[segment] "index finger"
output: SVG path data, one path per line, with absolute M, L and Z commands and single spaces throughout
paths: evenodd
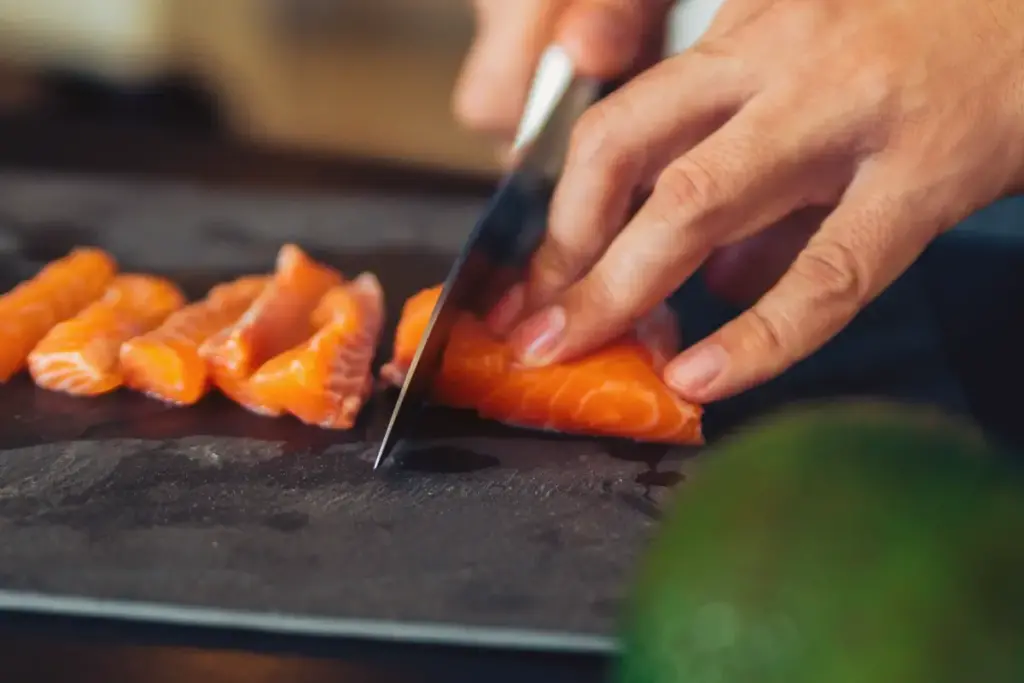
M 813 114 L 792 106 L 789 101 L 763 96 L 752 101 L 731 122 L 667 168 L 660 177 L 650 198 L 590 271 L 554 301 L 551 307 L 524 323 L 512 335 L 513 344 L 522 352 L 524 362 L 539 364 L 562 361 L 586 353 L 626 331 L 639 318 L 683 283 L 716 247 L 756 232 L 793 211 L 806 201 L 808 181 L 830 139 L 806 123 Z M 562 326 L 557 343 L 547 344 L 538 355 L 539 321 L 553 313 Z M 771 137 L 764 136 L 766 130 L 774 131 Z
M 574 129 L 563 175 L 552 200 L 548 230 L 544 241 L 532 260 L 523 290 L 515 292 L 520 309 L 494 316 L 494 332 L 504 334 L 525 316 L 547 304 L 589 270 L 623 227 L 639 189 L 650 186 L 652 177 L 677 155 L 683 153 L 718 128 L 724 116 L 739 107 L 750 86 L 736 72 L 736 63 L 714 59 L 700 52 L 692 52 L 662 63 L 645 73 L 587 111 Z

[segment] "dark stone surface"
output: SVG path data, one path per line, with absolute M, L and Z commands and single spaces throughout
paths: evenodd
M 609 636 L 628 578 L 668 489 L 687 469 L 692 453 L 585 439 L 557 438 L 486 425 L 464 415 L 437 410 L 419 451 L 403 466 L 375 477 L 370 467 L 375 438 L 389 409 L 389 398 L 378 396 L 355 431 L 345 434 L 306 429 L 291 421 L 258 419 L 214 397 L 189 410 L 168 409 L 127 392 L 89 401 L 43 393 L 21 378 L 0 392 L 0 589 L 9 591 L 7 609 L 25 592 L 337 619 L 440 623 Z M 206 191 L 180 184 L 94 182 L 9 175 L 0 177 L 0 250 L 5 280 L 17 280 L 74 244 L 95 243 L 111 249 L 128 268 L 168 272 L 197 294 L 211 283 L 237 273 L 268 269 L 279 244 L 293 239 L 353 275 L 357 269 L 375 270 L 385 284 L 393 320 L 405 296 L 440 279 L 481 205 L 477 200 L 419 198 L 394 194 L 272 197 L 242 192 Z M 962 413 L 969 406 L 946 356 L 923 262 L 913 269 L 827 348 L 774 383 L 708 411 L 708 432 L 713 438 L 789 401 L 855 394 L 929 403 Z M 734 312 L 714 303 L 694 284 L 677 297 L 690 337 L 704 333 Z
M 651 467 L 617 446 L 588 439 L 560 439 L 486 425 L 467 416 L 438 411 L 421 450 L 404 467 L 376 477 L 370 472 L 374 433 L 390 412 L 390 398 L 377 397 L 357 429 L 344 434 L 306 428 L 289 419 L 255 418 L 214 395 L 193 409 L 171 409 L 126 392 L 87 401 L 38 390 L 23 376 L 0 392 L 0 436 L 6 449 L 0 457 L 0 587 L 13 590 L 297 614 L 609 633 L 625 576 L 650 526 Z M 16 281 L 74 244 L 100 244 L 113 252 L 126 268 L 168 273 L 197 295 L 213 283 L 244 272 L 268 270 L 280 243 L 293 240 L 352 275 L 363 268 L 377 272 L 385 284 L 393 323 L 406 296 L 441 279 L 480 207 L 476 201 L 359 196 L 273 198 L 242 192 L 207 192 L 184 185 L 79 182 L 10 176 L 0 179 L 0 241 L 6 249 L 4 276 Z

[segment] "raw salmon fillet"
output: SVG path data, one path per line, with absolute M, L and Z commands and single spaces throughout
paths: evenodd
M 305 423 L 331 429 L 350 429 L 373 389 L 372 365 L 384 320 L 384 300 L 381 285 L 375 276 L 365 273 L 349 283 L 334 287 L 324 297 L 313 314 L 311 321 L 320 328 L 309 340 L 270 360 L 250 378 L 250 390 L 260 405 L 280 407 Z
M 0 298 L 0 383 L 5 382 L 24 367 L 29 353 L 55 325 L 77 314 L 87 305 L 101 296 L 116 273 L 116 264 L 113 258 L 102 250 L 93 248 L 74 249 L 70 254 L 47 265 L 33 278 L 20 284 Z
M 341 273 L 313 260 L 295 245 L 285 245 L 279 252 L 272 280 L 236 322 L 213 335 L 200 346 L 200 355 L 206 362 L 213 383 L 227 396 L 252 412 L 270 416 L 282 415 L 284 411 L 280 405 L 264 404 L 251 393 L 249 382 L 252 373 L 272 358 L 302 343 L 315 331 L 311 322 L 311 316 L 323 296 L 333 287 L 342 283 Z
M 475 410 L 482 417 L 520 426 L 580 434 L 630 438 L 634 440 L 678 444 L 702 444 L 701 407 L 681 400 L 664 385 L 659 371 L 677 347 L 675 323 L 667 309 L 659 309 L 633 333 L 584 358 L 545 368 L 528 368 L 517 365 L 510 347 L 492 336 L 481 322 L 468 315 L 457 321 L 433 388 L 433 400 L 444 405 Z M 439 287 L 420 292 L 406 302 L 397 330 L 392 361 L 382 369 L 382 378 L 390 384 L 401 385 L 440 293 Z
M 183 306 L 186 300 L 180 290 L 170 281 L 160 277 L 131 274 L 116 277 L 100 299 L 89 305 L 76 316 L 54 326 L 29 354 L 28 366 L 35 383 L 42 388 L 80 396 L 93 396 L 109 392 L 122 385 L 123 379 L 119 359 L 121 345 L 129 339 L 156 327 L 170 314 Z
M 214 334 L 236 322 L 265 288 L 270 280 L 269 276 L 247 276 L 212 288 L 204 299 L 171 314 L 158 328 L 129 340 L 121 347 L 120 359 L 125 385 L 149 396 L 173 405 L 193 405 L 205 395 L 209 387 L 207 365 L 199 354 L 200 345 Z

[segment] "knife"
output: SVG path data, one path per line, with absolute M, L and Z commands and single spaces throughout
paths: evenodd
M 592 79 L 577 77 L 570 58 L 561 48 L 553 47 L 547 50 L 540 61 L 519 128 L 513 152 L 514 169 L 503 178 L 450 270 L 398 396 L 374 464 L 375 470 L 388 458 L 396 446 L 414 427 L 440 367 L 455 321 L 465 312 L 484 316 L 510 286 L 520 279 L 531 257 L 541 243 L 547 228 L 548 211 L 555 184 L 561 169 L 572 125 L 582 112 L 614 86 Z

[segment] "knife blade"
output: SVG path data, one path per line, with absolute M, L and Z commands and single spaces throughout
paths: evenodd
M 548 211 L 556 180 L 560 171 L 572 125 L 585 109 L 609 89 L 609 84 L 576 76 L 570 58 L 558 47 L 548 50 L 540 61 L 516 139 L 513 170 L 503 178 L 456 259 L 445 280 L 440 295 L 405 378 L 373 466 L 377 469 L 414 425 L 440 367 L 455 321 L 464 313 L 485 314 L 508 288 L 519 279 L 546 232 Z

